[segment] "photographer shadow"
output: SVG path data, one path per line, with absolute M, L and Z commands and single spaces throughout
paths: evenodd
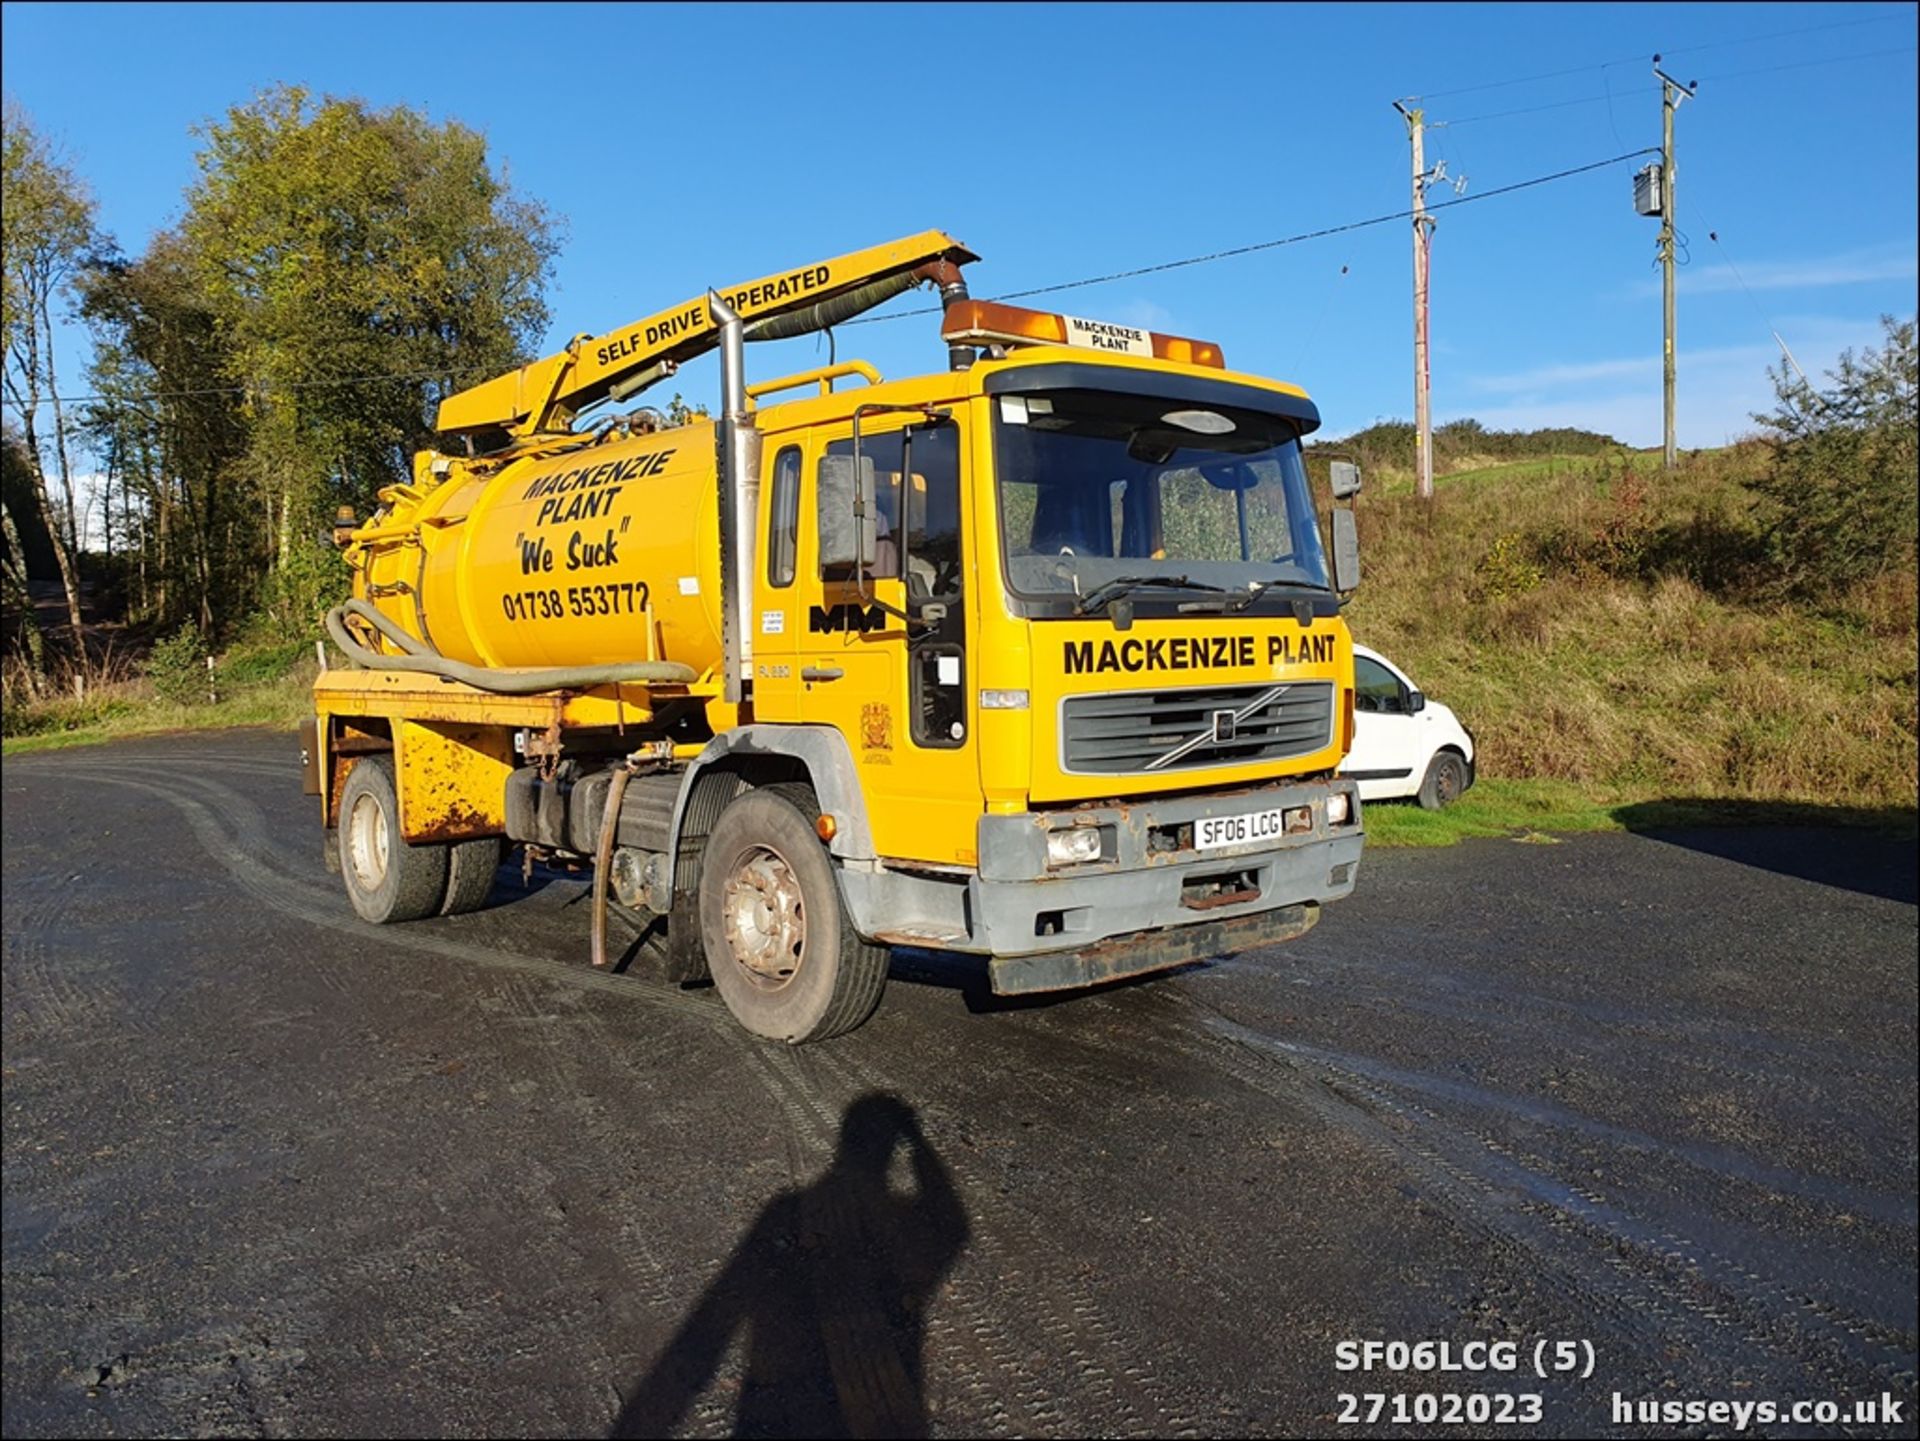
M 921 1131 L 914 1110 L 896 1096 L 874 1092 L 848 1106 L 832 1166 L 807 1188 L 784 1192 L 769 1203 L 647 1374 L 632 1388 L 609 1434 L 616 1437 L 660 1436 L 674 1432 L 710 1385 L 736 1335 L 742 1337 L 746 1355 L 733 1426 L 735 1436 L 924 1436 L 929 1433 L 922 1362 L 926 1307 L 968 1240 L 969 1220 L 949 1172 Z M 913 1189 L 896 1192 L 888 1177 L 902 1146 Z

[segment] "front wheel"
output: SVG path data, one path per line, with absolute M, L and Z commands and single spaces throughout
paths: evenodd
M 865 942 L 852 930 L 826 848 L 813 830 L 819 807 L 810 786 L 783 784 L 751 790 L 733 800 L 721 814 L 705 846 L 698 895 L 702 943 L 715 985 L 735 1018 L 754 1035 L 795 1043 L 826 1039 L 855 1029 L 873 1013 L 886 981 L 888 951 Z
M 1464 761 L 1456 752 L 1440 751 L 1432 758 L 1418 794 L 1419 805 L 1428 810 L 1437 811 L 1457 801 L 1466 788 L 1466 769 Z

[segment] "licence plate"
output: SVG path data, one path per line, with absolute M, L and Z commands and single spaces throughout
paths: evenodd
M 1277 839 L 1284 834 L 1283 809 L 1275 808 L 1257 812 L 1200 819 L 1195 824 L 1195 847 L 1200 851 Z

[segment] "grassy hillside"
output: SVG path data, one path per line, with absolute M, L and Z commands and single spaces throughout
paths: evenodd
M 1481 782 L 1462 804 L 1439 818 L 1403 807 L 1375 808 L 1368 823 L 1376 840 L 1429 843 L 1467 834 L 1618 826 L 1623 807 L 1674 820 L 1792 815 L 1781 806 L 1821 806 L 1829 818 L 1912 810 L 1916 789 L 1915 581 L 1912 566 L 1810 600 L 1785 598 L 1767 559 L 1749 480 L 1768 460 L 1761 446 L 1695 454 L 1669 477 L 1652 457 L 1609 447 L 1592 454 L 1540 454 L 1442 473 L 1431 508 L 1413 499 L 1407 474 L 1371 472 L 1357 509 L 1366 579 L 1348 614 L 1357 637 L 1393 658 L 1472 726 L 1481 747 Z M 91 679 L 86 700 L 29 701 L 9 685 L 5 712 L 6 752 L 80 743 L 153 730 L 248 723 L 290 729 L 304 712 L 315 663 L 310 644 L 262 633 L 216 657 L 211 703 L 197 656 L 181 656 L 176 667 L 109 665 Z
M 1618 453 L 1623 448 L 1611 436 L 1571 427 L 1521 431 L 1490 430 L 1473 419 L 1459 419 L 1435 428 L 1432 440 L 1435 473 L 1445 475 L 1521 463 L 1564 468 L 1581 460 Z M 1320 437 L 1309 449 L 1344 455 L 1358 461 L 1377 489 L 1411 487 L 1415 464 L 1415 427 L 1408 421 L 1382 421 L 1342 438 Z
M 1672 477 L 1644 456 L 1553 457 L 1443 475 L 1430 509 L 1401 486 L 1370 487 L 1357 507 L 1366 582 L 1348 613 L 1357 638 L 1390 656 L 1475 729 L 1487 778 L 1550 784 L 1530 793 L 1551 813 L 1634 803 L 1712 800 L 1912 808 L 1916 791 L 1915 582 L 1910 566 L 1818 599 L 1788 599 L 1772 585 L 1751 493 L 1741 482 L 1767 461 L 1759 446 L 1689 456 Z

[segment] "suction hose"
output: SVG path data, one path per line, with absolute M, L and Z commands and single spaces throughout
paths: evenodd
M 472 665 L 443 656 L 403 629 L 364 600 L 351 599 L 327 614 L 325 626 L 335 645 L 354 663 L 365 668 L 418 672 L 444 677 L 493 693 L 519 695 L 630 682 L 684 684 L 696 680 L 696 673 L 684 664 L 663 661 L 633 662 L 593 666 L 533 668 L 492 668 Z M 346 628 L 345 619 L 350 615 L 365 621 L 405 653 L 397 657 L 366 649 Z
M 746 324 L 744 338 L 747 342 L 792 338 L 831 328 L 908 290 L 921 282 L 912 272 L 882 278 L 790 314 L 769 316 Z

